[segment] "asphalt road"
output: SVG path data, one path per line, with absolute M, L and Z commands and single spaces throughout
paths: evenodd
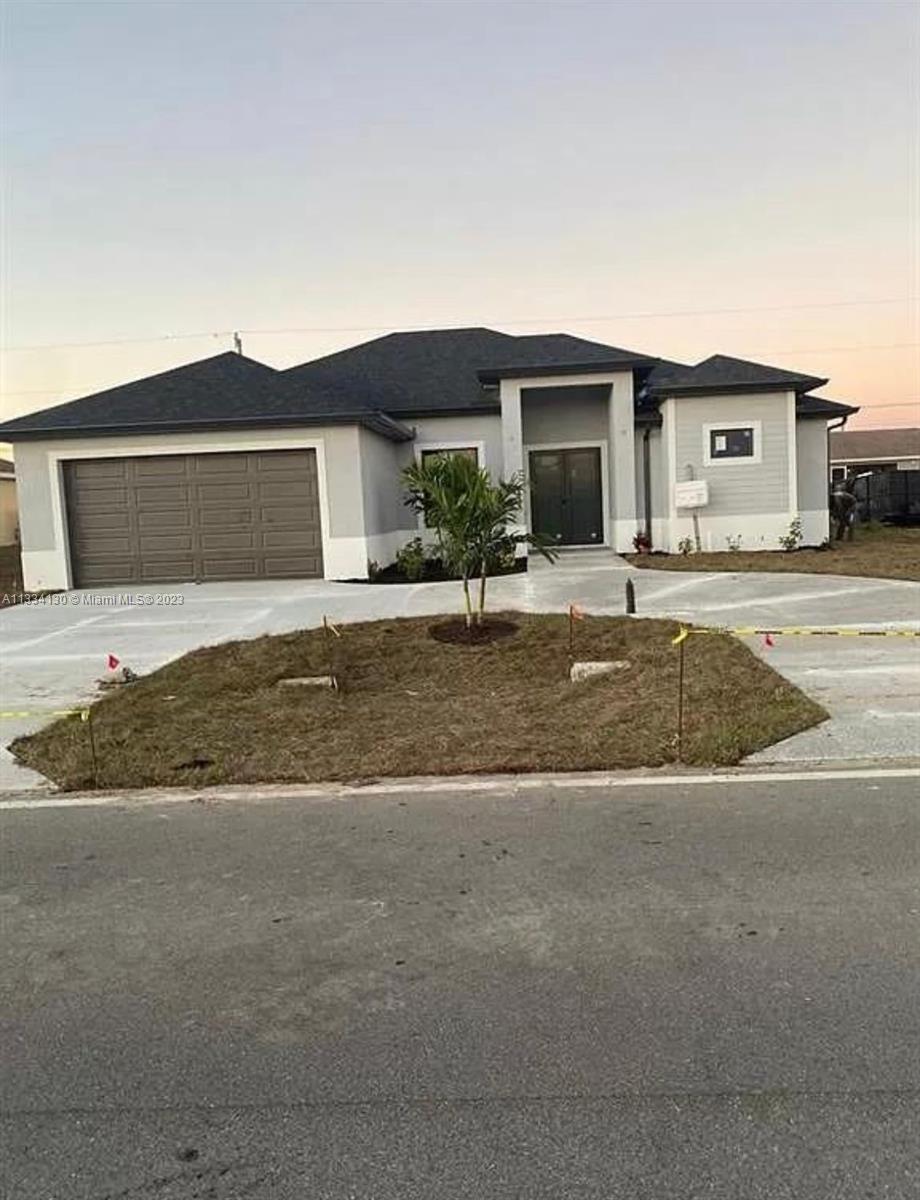
M 19 1200 L 237 1200 L 414 1200 L 595 1197 L 610 1200 L 916 1197 L 920 1191 L 920 808 L 916 778 L 846 780 L 390 795 L 16 811 L 2 813 L 3 1194 Z

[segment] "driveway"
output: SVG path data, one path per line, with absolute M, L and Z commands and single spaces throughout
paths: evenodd
M 0 611 L 0 699 L 3 711 L 30 715 L 0 717 L 0 790 L 42 786 L 42 778 L 16 765 L 5 748 L 16 736 L 39 728 L 54 712 L 92 699 L 110 652 L 141 675 L 200 645 L 316 626 L 324 615 L 341 622 L 457 611 L 460 601 L 458 584 L 382 585 L 342 584 L 319 581 L 263 581 L 259 582 L 144 587 L 130 593 L 117 588 L 76 591 Z M 634 580 L 639 616 L 665 616 L 708 625 L 839 626 L 920 630 L 920 584 L 808 575 L 700 573 L 679 575 L 631 570 L 617 557 L 588 552 L 567 557 L 554 567 L 541 564 L 528 573 L 490 582 L 489 605 L 529 611 L 564 611 L 573 600 L 594 613 L 622 614 L 626 579 Z M 920 639 L 787 637 L 765 650 L 758 639 L 749 639 L 757 652 L 831 711 L 832 721 L 755 756 L 761 761 L 902 756 L 920 753 Z

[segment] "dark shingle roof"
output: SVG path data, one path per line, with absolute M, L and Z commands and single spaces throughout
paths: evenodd
M 649 390 L 654 394 L 679 394 L 700 391 L 763 389 L 771 386 L 806 391 L 827 384 L 828 380 L 723 355 L 713 355 L 693 367 L 671 369 L 676 364 L 668 364 L 651 385 Z
M 425 412 L 454 411 L 497 406 L 497 396 L 483 393 L 482 382 L 495 382 L 504 374 L 563 373 L 618 365 L 622 368 L 651 361 L 647 357 L 566 334 L 514 336 L 483 328 L 467 328 L 391 334 L 289 369 L 284 374 L 294 387 L 319 383 L 333 387 L 356 400 L 404 417 Z
M 495 383 L 505 375 L 567 374 L 615 369 L 635 369 L 637 415 L 654 420 L 661 396 L 793 388 L 803 394 L 827 381 L 727 356 L 712 356 L 694 368 L 562 333 L 514 336 L 481 327 L 390 334 L 281 372 L 238 354 L 228 352 L 13 420 L 0 427 L 0 440 L 71 434 L 102 434 L 269 425 L 359 423 L 397 441 L 413 435 L 397 418 L 436 412 L 495 411 L 499 403 Z M 797 406 L 801 415 L 838 415 L 855 409 L 808 396 Z
M 484 327 L 391 334 L 289 369 L 283 373 L 287 384 L 295 391 L 320 386 L 332 387 L 351 398 L 352 403 L 376 407 L 398 415 L 429 411 L 495 407 L 497 399 L 484 395 L 477 378 L 477 370 L 507 353 L 507 345 L 515 339 Z
M 13 441 L 23 437 L 57 434 L 157 431 L 176 428 L 317 423 L 323 419 L 343 423 L 347 417 L 397 440 L 410 438 L 412 433 L 386 415 L 360 405 L 349 405 L 348 399 L 328 388 L 313 386 L 297 395 L 284 385 L 279 371 L 233 352 L 228 352 L 12 420 L 0 427 L 0 437 Z
M 847 416 L 859 411 L 858 406 L 853 406 L 826 398 L 809 395 L 798 395 L 796 402 L 796 412 L 798 416 L 821 416 L 829 418 Z

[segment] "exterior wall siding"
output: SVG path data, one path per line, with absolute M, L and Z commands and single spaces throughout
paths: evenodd
M 788 407 L 786 393 L 756 395 L 680 398 L 675 401 L 675 457 L 676 481 L 691 478 L 687 468 L 692 466 L 695 478 L 708 480 L 710 502 L 701 517 L 758 515 L 765 513 L 788 512 L 790 489 L 789 466 Z M 757 463 L 730 460 L 706 465 L 704 458 L 704 436 L 706 424 L 731 424 L 759 423 L 761 430 L 761 461 Z
M 415 430 L 417 446 L 450 444 L 478 446 L 482 449 L 482 463 L 494 478 L 501 477 L 503 470 L 502 435 L 501 415 L 497 412 L 490 414 L 472 414 L 461 416 L 433 416 L 407 420 L 407 424 Z M 410 446 L 409 455 L 413 453 Z

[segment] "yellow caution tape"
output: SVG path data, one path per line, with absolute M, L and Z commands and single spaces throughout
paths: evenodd
M 90 711 L 87 707 L 63 710 L 18 710 L 0 711 L 0 719 L 13 719 L 42 716 L 63 716 L 80 715 L 82 721 L 89 720 Z
M 673 645 L 679 644 L 691 635 L 722 635 L 726 634 L 745 635 L 763 635 L 778 636 L 782 635 L 807 636 L 897 637 L 920 638 L 920 630 L 863 630 L 843 628 L 816 629 L 795 627 L 777 628 L 745 627 L 690 628 L 682 627 L 677 635 L 671 639 Z

